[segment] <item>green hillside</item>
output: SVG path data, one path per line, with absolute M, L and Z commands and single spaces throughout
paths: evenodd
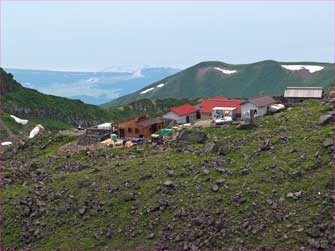
M 203 62 L 182 71 L 146 87 L 136 92 L 116 99 L 103 105 L 105 107 L 110 107 L 118 105 L 123 105 L 139 99 L 148 98 L 156 99 L 169 98 L 193 98 L 223 95 L 229 97 L 237 97 L 246 98 L 254 96 L 258 96 L 261 92 L 273 96 L 282 95 L 286 86 L 329 86 L 333 81 L 334 77 L 333 64 L 326 63 L 306 62 L 297 62 L 283 63 L 269 60 L 250 64 L 238 65 L 227 64 L 222 62 Z M 312 73 L 306 70 L 294 71 L 284 69 L 281 65 L 283 64 L 316 65 L 325 67 L 323 70 Z M 225 74 L 214 68 L 216 67 L 236 72 L 232 74 Z M 155 86 L 155 89 L 142 94 L 139 93 Z M 156 87 L 161 84 L 165 85 L 161 87 Z
M 257 118 L 257 129 L 239 130 L 233 125 L 226 128 L 208 128 L 204 130 L 208 138 L 206 145 L 191 142 L 173 141 L 170 145 L 158 146 L 143 145 L 125 149 L 105 148 L 97 150 L 77 150 L 71 157 L 60 150 L 70 143 L 74 148 L 77 138 L 48 134 L 25 143 L 25 147 L 14 146 L 3 151 L 2 171 L 3 181 L 1 196 L 4 203 L 1 225 L 2 246 L 3 250 L 127 250 L 311 250 L 332 250 L 334 241 L 334 224 L 333 220 L 334 204 L 334 172 L 332 154 L 333 124 L 320 125 L 319 116 L 332 110 L 332 103 L 328 101 L 307 101 L 275 115 Z M 213 143 L 222 147 L 212 151 L 209 146 Z M 271 142 L 264 148 L 264 139 Z M 47 142 L 52 142 L 44 147 Z
M 29 127 L 30 127 L 37 123 L 41 124 L 46 128 L 51 130 L 58 129 L 65 129 L 78 126 L 78 125 L 87 126 L 111 119 L 111 114 L 104 110 L 94 105 L 88 105 L 78 100 L 72 100 L 60 97 L 50 95 L 46 95 L 32 89 L 26 88 L 13 79 L 12 75 L 7 73 L 2 69 L 0 69 L 1 79 L 1 107 L 2 111 L 1 118 L 1 133 L 3 140 L 10 133 L 17 134 L 23 127 L 17 123 L 8 115 L 13 114 L 21 118 L 30 120 Z

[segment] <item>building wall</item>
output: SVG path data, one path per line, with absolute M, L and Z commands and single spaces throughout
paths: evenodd
M 292 98 L 285 98 L 285 103 L 289 104 L 289 105 L 303 102 L 304 101 L 310 99 L 319 99 L 317 98 L 304 98 L 298 97 L 294 98 L 294 97 Z
M 210 113 L 201 113 L 201 120 L 213 119 L 212 118 L 212 114 Z
M 146 138 L 150 137 L 151 135 L 154 131 L 152 130 L 152 126 L 145 127 L 139 124 L 134 120 L 131 120 L 120 123 L 116 123 L 112 125 L 119 127 L 118 128 L 117 133 L 119 138 L 122 138 L 122 134 L 121 131 L 124 130 L 124 137 L 127 138 L 138 137 L 142 136 Z M 161 124 L 156 125 L 156 129 L 159 130 L 163 128 L 163 123 L 159 123 Z
M 255 109 L 257 110 L 257 114 L 255 114 L 255 117 L 263 116 L 266 115 L 268 108 L 268 106 L 258 107 L 255 105 L 249 102 L 247 102 L 241 105 L 241 116 L 242 118 L 246 118 L 247 117 L 245 113 L 250 110 Z
M 187 115 L 182 116 L 178 116 L 176 113 L 172 112 L 169 112 L 164 115 L 163 114 L 163 118 L 169 119 L 176 120 L 177 124 L 182 124 L 187 123 L 186 121 L 186 117 L 189 116 L 189 121 L 192 122 L 196 120 L 196 113 L 192 113 Z

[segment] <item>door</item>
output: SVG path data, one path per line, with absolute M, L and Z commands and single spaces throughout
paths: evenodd
M 120 128 L 119 130 L 119 134 L 120 138 L 124 138 L 125 136 L 125 129 L 124 128 Z
M 186 116 L 186 123 L 190 123 L 190 119 L 189 116 Z

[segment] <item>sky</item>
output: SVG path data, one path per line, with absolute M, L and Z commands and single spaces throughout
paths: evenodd
M 216 60 L 234 64 L 250 63 L 269 59 L 281 61 L 305 61 L 334 62 L 334 1 L 298 1 L 294 2 L 285 0 L 276 2 L 246 1 L 186 1 L 182 2 L 170 1 L 149 1 L 145 2 L 133 1 L 122 2 L 114 1 L 43 1 L 8 1 L 1 1 L 1 66 L 7 68 L 91 71 L 98 71 L 106 69 L 149 66 L 160 66 L 186 68 L 202 61 Z

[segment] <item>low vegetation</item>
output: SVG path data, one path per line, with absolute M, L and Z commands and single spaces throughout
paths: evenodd
M 262 93 L 272 96 L 281 96 L 287 86 L 320 86 L 324 87 L 332 84 L 334 79 L 334 64 L 314 62 L 279 62 L 271 60 L 258 62 L 249 64 L 240 64 L 236 65 L 215 61 L 202 62 L 161 80 L 145 87 L 133 93 L 115 99 L 103 105 L 105 107 L 112 107 L 120 105 L 125 105 L 140 99 L 148 98 L 153 99 L 178 98 L 183 98 L 196 99 L 194 98 L 217 96 L 223 94 L 230 98 L 248 98 L 258 96 Z M 325 67 L 320 71 L 312 73 L 305 69 L 297 71 L 291 71 L 284 68 L 280 65 L 290 65 L 288 64 L 299 65 L 315 65 Z M 221 70 L 228 70 L 234 72 L 231 74 L 225 74 Z M 140 93 L 147 90 L 151 90 L 144 93 Z
M 333 137 L 333 126 L 329 124 L 320 125 L 319 116 L 332 110 L 331 103 L 323 101 L 307 101 L 291 109 L 274 115 L 257 119 L 257 128 L 239 131 L 234 125 L 224 128 L 206 128 L 207 144 L 174 141 L 163 146 L 140 145 L 127 149 L 104 148 L 95 151 L 83 150 L 70 155 L 58 152 L 62 146 L 76 141 L 77 137 L 68 137 L 50 133 L 22 144 L 7 148 L 3 153 L 3 188 L 1 194 L 3 202 L 2 240 L 3 248 L 18 249 L 50 250 L 56 247 L 62 250 L 78 249 L 85 250 L 140 249 L 301 249 L 333 249 L 334 228 L 332 216 L 334 208 L 332 146 L 328 143 Z M 209 144 L 223 146 L 218 150 L 213 150 Z

